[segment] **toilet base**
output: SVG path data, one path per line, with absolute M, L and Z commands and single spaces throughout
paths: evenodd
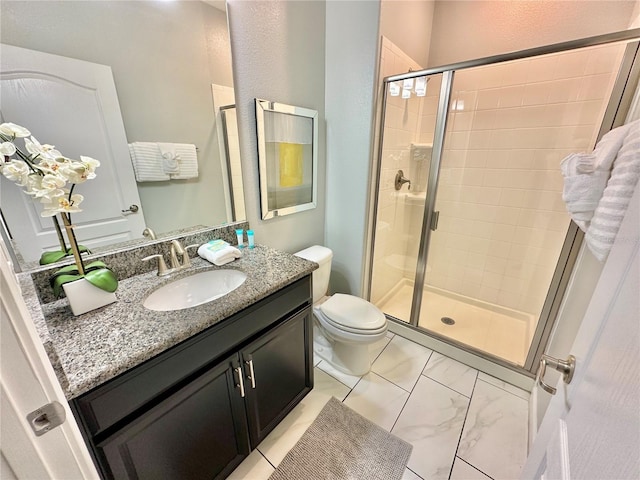
M 346 374 L 357 376 L 363 375 L 369 372 L 371 367 L 368 344 L 360 345 L 337 342 L 328 340 L 319 330 L 318 326 L 314 326 L 314 353 L 338 370 Z

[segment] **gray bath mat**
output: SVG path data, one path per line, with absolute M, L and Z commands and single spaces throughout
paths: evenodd
M 398 480 L 402 477 L 413 446 L 379 427 L 344 405 L 335 398 L 331 398 L 315 420 L 292 449 L 288 453 L 271 476 L 269 480 L 348 480 Z

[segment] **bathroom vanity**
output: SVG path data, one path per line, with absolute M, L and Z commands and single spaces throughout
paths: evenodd
M 313 387 L 311 276 L 316 264 L 264 247 L 244 252 L 243 258 L 224 267 L 242 270 L 247 274 L 247 281 L 228 295 L 203 305 L 184 310 L 157 312 L 144 309 L 140 300 L 170 279 L 160 279 L 151 272 L 121 281 L 117 304 L 73 318 L 64 299 L 43 305 L 42 312 L 49 336 L 45 344 L 98 469 L 104 478 L 225 478 L 243 460 Z M 214 267 L 197 258 L 190 274 Z

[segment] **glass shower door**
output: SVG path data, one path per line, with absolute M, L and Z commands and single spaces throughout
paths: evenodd
M 438 212 L 438 227 L 431 234 L 422 302 L 418 325 L 453 340 L 520 366 L 524 365 L 570 223 L 562 197 L 563 180 L 559 163 L 570 153 L 588 151 L 595 143 L 625 46 L 613 44 L 465 69 L 455 72 L 434 210 Z
M 569 277 L 565 268 L 572 255 L 576 228 L 571 222 L 562 198 L 563 181 L 559 163 L 570 153 L 591 151 L 609 117 L 622 93 L 621 85 L 630 74 L 637 45 L 626 50 L 627 40 L 580 48 L 573 46 L 516 55 L 476 61 L 409 74 L 400 74 L 386 79 L 371 267 L 370 300 L 388 315 L 434 336 L 503 365 L 532 371 L 543 336 L 552 329 L 553 309 L 559 307 L 558 285 Z M 425 97 L 403 90 L 405 77 L 414 81 L 422 74 L 429 78 Z
M 437 74 L 412 80 L 411 84 L 400 81 L 387 84 L 381 153 L 372 259 L 370 300 L 385 313 L 405 322 L 409 322 L 421 237 L 422 226 L 433 147 L 435 129 L 443 74 Z

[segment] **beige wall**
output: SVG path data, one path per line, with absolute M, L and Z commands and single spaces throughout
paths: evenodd
M 435 0 L 425 0 L 421 1 L 409 0 L 382 0 L 380 14 L 380 34 L 386 37 L 408 56 L 424 67 L 428 65 Z M 397 71 L 393 73 L 401 73 Z
M 468 0 L 436 0 L 429 62 L 429 66 L 436 66 L 539 46 L 627 29 L 636 4 L 636 0 L 568 1 L 559 0 L 543 1 L 525 0 L 513 1 L 491 0 L 486 1 Z
M 325 3 L 316 1 L 300 2 L 277 1 L 257 2 L 230 0 L 227 7 L 231 34 L 235 86 L 241 155 L 244 180 L 247 218 L 255 234 L 256 243 L 268 245 L 291 253 L 314 244 L 324 243 L 326 197 L 325 192 L 325 69 L 324 65 L 325 47 Z M 254 98 L 260 98 L 317 110 L 319 115 L 318 194 L 319 198 L 317 208 L 294 214 L 263 221 L 261 216 L 259 192 L 259 178 Z
M 148 182 L 138 185 L 146 222 L 157 233 L 197 224 L 220 224 L 227 220 L 212 102 L 211 83 L 232 86 L 231 61 L 225 13 L 201 2 L 85 1 L 36 2 L 3 0 L 0 4 L 1 29 L 0 39 L 4 43 L 106 65 L 112 68 L 124 124 L 128 141 L 158 141 L 196 144 L 198 148 L 199 179 L 165 182 Z

